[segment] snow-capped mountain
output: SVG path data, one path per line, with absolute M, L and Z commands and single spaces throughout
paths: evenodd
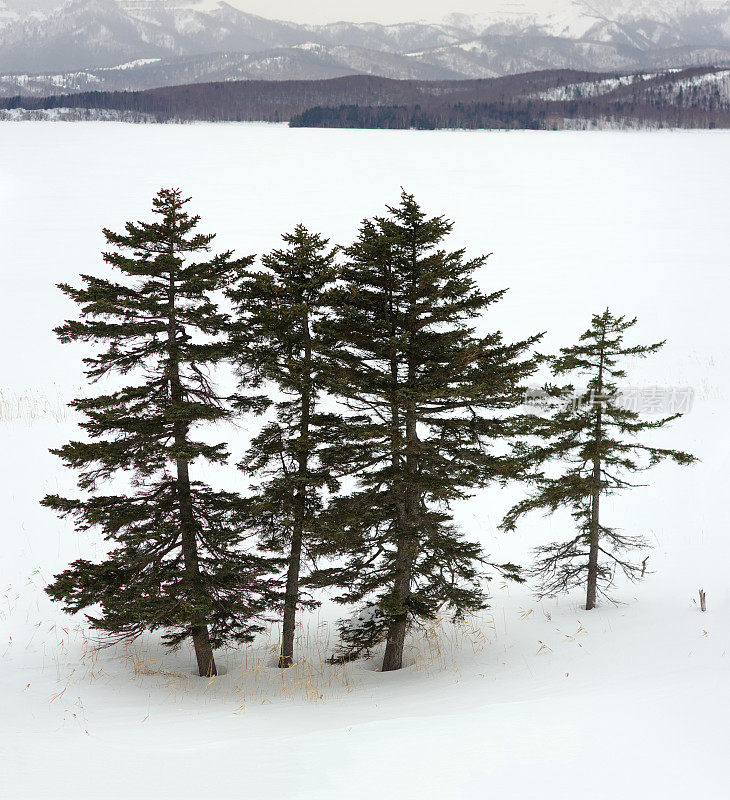
M 40 84 L 75 88 L 76 73 L 93 74 L 93 82 L 107 88 L 138 88 L 175 82 L 234 79 L 305 79 L 362 73 L 398 78 L 483 78 L 532 70 L 562 68 L 597 70 L 730 62 L 730 2 L 618 0 L 557 0 L 549 13 L 537 14 L 516 3 L 476 17 L 453 14 L 440 23 L 407 23 L 391 25 L 341 22 L 323 25 L 304 25 L 272 20 L 247 13 L 225 2 L 178 0 L 74 0 L 54 10 L 23 15 L 6 0 L 0 0 L 0 70 L 3 89 Z M 142 60 L 146 63 L 121 70 L 110 69 Z
M 504 34 L 527 31 L 544 33 L 548 36 L 597 41 L 629 41 L 638 46 L 649 46 L 659 44 L 661 40 L 685 43 L 716 37 L 718 17 L 727 24 L 728 8 L 727 0 L 552 0 L 548 10 L 532 11 L 527 3 L 506 3 L 484 14 L 477 15 L 451 14 L 445 20 L 451 24 L 470 30 L 475 34 Z
M 19 15 L 5 3 L 0 1 L 0 28 L 10 24 L 18 19 Z

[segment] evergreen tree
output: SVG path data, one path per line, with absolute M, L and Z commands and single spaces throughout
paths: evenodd
M 99 344 L 97 354 L 84 360 L 91 383 L 114 375 L 123 386 L 94 397 L 76 399 L 71 405 L 85 416 L 87 440 L 70 442 L 54 452 L 79 473 L 78 484 L 84 495 L 79 500 L 47 495 L 42 504 L 75 519 L 78 531 L 98 527 L 115 546 L 101 564 L 78 559 L 45 590 L 71 613 L 99 603 L 100 612 L 87 615 L 93 627 L 116 639 L 133 637 L 145 630 L 163 629 L 166 644 L 175 647 L 192 638 L 200 676 L 216 675 L 213 649 L 229 641 L 249 641 L 260 627 L 257 620 L 271 601 L 272 591 L 264 576 L 271 566 L 268 560 L 241 549 L 246 516 L 240 497 L 191 479 L 190 466 L 197 458 L 220 464 L 228 458 L 224 445 L 194 440 L 193 428 L 226 419 L 230 414 L 210 378 L 209 369 L 227 354 L 222 333 L 229 321 L 213 299 L 252 259 L 232 259 L 230 251 L 205 260 L 192 260 L 196 254 L 209 251 L 213 236 L 194 232 L 200 218 L 185 211 L 186 200 L 177 189 L 161 190 L 153 200 L 154 222 L 127 223 L 125 233 L 103 232 L 114 252 L 104 253 L 104 260 L 124 275 L 122 283 L 82 274 L 84 288 L 59 287 L 80 306 L 81 319 L 68 321 L 55 331 L 63 342 L 82 341 Z M 99 484 L 124 475 L 130 478 L 128 491 L 106 495 L 96 492 Z
M 688 453 L 641 444 L 635 438 L 645 431 L 659 428 L 680 417 L 679 413 L 652 421 L 642 420 L 639 411 L 630 409 L 622 399 L 616 381 L 624 378 L 623 359 L 630 357 L 646 357 L 658 351 L 665 342 L 646 345 L 624 345 L 624 334 L 636 324 L 636 319 L 616 317 L 608 310 L 592 317 L 591 327 L 581 336 L 578 345 L 562 349 L 560 355 L 549 360 L 554 376 L 587 375 L 588 379 L 582 394 L 577 396 L 573 385 L 547 388 L 547 394 L 564 400 L 548 401 L 553 407 L 551 415 L 538 422 L 534 430 L 542 439 L 537 446 L 518 445 L 519 456 L 540 464 L 555 462 L 565 465 L 559 474 L 552 476 L 541 470 L 534 476 L 536 491 L 509 511 L 501 527 L 514 531 L 518 518 L 532 510 L 545 509 L 551 513 L 562 507 L 570 509 L 576 522 L 577 533 L 570 541 L 542 546 L 537 549 L 539 560 L 533 572 L 541 578 L 540 593 L 544 596 L 586 585 L 586 610 L 596 607 L 597 592 L 609 586 L 617 569 L 631 579 L 643 578 L 646 564 L 632 561 L 627 553 L 647 546 L 645 539 L 602 524 L 600 520 L 601 497 L 634 487 L 629 477 L 668 458 L 681 465 L 692 464 L 696 459 Z M 565 403 L 565 394 L 574 396 L 572 402 Z
M 246 378 L 252 373 L 274 383 L 282 394 L 276 405 L 276 418 L 267 424 L 253 441 L 242 468 L 254 477 L 263 477 L 257 496 L 251 500 L 251 520 L 266 548 L 285 555 L 287 567 L 286 586 L 283 607 L 283 625 L 279 666 L 283 668 L 293 665 L 296 610 L 304 604 L 300 587 L 303 556 L 315 556 L 323 489 L 335 490 L 337 485 L 320 463 L 319 451 L 328 441 L 335 417 L 322 412 L 318 403 L 323 384 L 323 363 L 317 325 L 325 310 L 323 305 L 326 290 L 336 277 L 336 249 L 327 249 L 329 241 L 299 225 L 283 237 L 286 247 L 263 257 L 262 264 L 267 270 L 247 274 L 229 294 L 235 304 L 238 315 L 232 340 L 233 348 Z
M 335 500 L 328 515 L 335 537 L 331 548 L 346 557 L 343 566 L 320 570 L 313 580 L 343 588 L 339 601 L 362 603 L 357 620 L 341 625 L 343 659 L 353 657 L 386 639 L 383 671 L 401 668 L 406 633 L 413 621 L 433 619 L 443 606 L 456 616 L 485 607 L 481 578 L 487 562 L 478 545 L 465 540 L 452 521 L 451 503 L 467 496 L 473 487 L 519 476 L 526 467 L 518 459 L 504 456 L 493 445 L 514 435 L 516 422 L 506 411 L 522 403 L 521 381 L 535 369 L 534 360 L 524 355 L 539 336 L 512 344 L 504 343 L 499 332 L 477 337 L 471 322 L 502 297 L 504 290 L 485 295 L 475 285 L 474 274 L 486 261 L 485 256 L 466 261 L 463 250 L 448 252 L 439 247 L 453 225 L 443 217 L 427 218 L 413 197 L 403 191 L 399 207 L 388 207 L 388 215 L 363 222 L 357 241 L 348 248 L 339 286 L 329 293 L 333 317 L 320 325 L 330 348 L 327 375 L 331 391 L 341 399 L 347 410 L 339 441 L 330 448 L 327 462 L 341 474 L 357 475 L 358 489 L 353 495 Z M 509 564 L 498 567 L 507 575 L 517 577 L 517 568 Z

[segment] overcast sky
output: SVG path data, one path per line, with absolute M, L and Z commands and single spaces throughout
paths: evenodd
M 486 14 L 490 12 L 556 14 L 562 19 L 581 17 L 580 7 L 586 7 L 610 17 L 633 6 L 661 9 L 674 8 L 683 3 L 690 4 L 697 2 L 705 6 L 720 6 L 726 0 L 226 0 L 242 10 L 269 18 L 314 23 L 338 21 L 372 21 L 384 23 L 425 20 L 430 21 L 440 21 L 449 13 Z M 202 0 L 208 4 L 215 0 Z
M 391 22 L 425 20 L 440 20 L 449 13 L 456 12 L 471 14 L 482 13 L 494 10 L 505 11 L 523 11 L 548 10 L 553 7 L 569 5 L 566 0 L 529 0 L 511 2 L 502 0 L 228 0 L 232 4 L 246 11 L 270 18 L 286 19 L 298 22 L 364 21 Z
M 272 19 L 281 19 L 304 23 L 318 23 L 340 21 L 362 22 L 367 21 L 386 23 L 423 20 L 430 21 L 440 21 L 449 13 L 484 14 L 492 12 L 549 14 L 557 12 L 561 17 L 579 15 L 576 5 L 584 4 L 594 8 L 598 8 L 609 16 L 618 7 L 625 7 L 634 4 L 649 5 L 653 3 L 659 9 L 670 0 L 226 0 L 231 4 L 244 11 Z M 26 10 L 33 9 L 49 10 L 63 4 L 69 0 L 0 0 L 0 7 L 4 3 L 13 8 Z M 719 5 L 725 0 L 699 0 L 704 5 Z M 201 0 L 201 7 L 211 7 L 218 0 Z M 671 5 L 675 6 L 682 0 L 671 0 Z M 183 4 L 195 0 L 178 0 Z

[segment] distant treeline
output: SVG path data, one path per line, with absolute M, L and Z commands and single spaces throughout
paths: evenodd
M 559 70 L 515 75 L 487 80 L 447 81 L 402 81 L 370 76 L 355 76 L 317 81 L 238 81 L 178 86 L 139 91 L 88 92 L 39 98 L 22 96 L 0 99 L 0 110 L 46 111 L 56 109 L 79 109 L 81 118 L 90 110 L 120 113 L 125 119 L 167 121 L 249 121 L 288 122 L 295 127 L 407 128 L 425 129 L 448 128 L 559 128 L 574 121 L 680 127 L 730 127 L 727 72 L 710 66 L 673 72 L 626 75 Z
M 315 107 L 293 117 L 290 122 L 290 127 L 314 127 L 408 129 L 426 130 L 445 129 L 561 129 L 572 120 L 598 124 L 602 122 L 630 125 L 689 128 L 730 128 L 730 113 L 726 110 L 708 110 L 627 103 L 610 104 L 592 101 L 551 102 L 523 101 L 519 99 L 511 102 L 446 104 L 424 108 L 420 106 L 364 106 L 342 105 L 337 108 L 327 107 Z
M 290 120 L 290 127 L 325 127 L 411 129 L 430 130 L 442 128 L 477 128 L 481 129 L 544 128 L 549 123 L 556 124 L 543 109 L 538 109 L 531 101 L 524 104 L 503 101 L 498 103 L 457 103 L 425 108 L 418 104 L 414 106 L 370 106 L 342 105 L 337 108 L 319 107 L 308 109 Z

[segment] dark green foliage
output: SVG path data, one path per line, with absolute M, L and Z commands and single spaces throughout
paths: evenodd
M 643 576 L 646 564 L 631 561 L 626 552 L 647 547 L 644 539 L 601 524 L 599 517 L 599 498 L 636 486 L 629 481 L 633 474 L 651 467 L 668 458 L 679 464 L 691 464 L 696 459 L 688 453 L 645 445 L 636 440 L 646 430 L 660 428 L 682 415 L 676 414 L 651 421 L 642 420 L 639 412 L 631 409 L 622 401 L 617 381 L 627 376 L 621 364 L 629 357 L 645 357 L 658 351 L 664 343 L 629 346 L 624 344 L 624 333 L 635 325 L 636 319 L 615 317 L 607 309 L 602 315 L 593 315 L 591 326 L 580 338 L 579 344 L 561 350 L 561 354 L 549 360 L 554 376 L 588 376 L 587 382 L 579 395 L 573 385 L 547 388 L 553 410 L 547 418 L 537 418 L 534 430 L 541 438 L 538 445 L 522 445 L 517 448 L 519 455 L 544 466 L 534 476 L 535 492 L 510 510 L 501 526 L 513 531 L 519 518 L 532 510 L 543 509 L 550 513 L 564 507 L 570 509 L 576 522 L 577 534 L 570 541 L 542 546 L 537 549 L 539 559 L 533 572 L 541 579 L 540 594 L 550 595 L 579 586 L 587 586 L 587 609 L 595 605 L 596 591 L 605 591 L 612 582 L 617 568 L 632 580 Z M 550 475 L 544 468 L 553 463 L 560 465 L 560 472 Z
M 117 388 L 71 403 L 84 417 L 85 441 L 73 441 L 54 452 L 79 473 L 78 484 L 85 494 L 81 500 L 47 496 L 43 504 L 75 519 L 78 530 L 99 528 L 115 547 L 101 564 L 77 560 L 46 589 L 71 613 L 99 603 L 99 611 L 88 616 L 93 627 L 115 638 L 133 637 L 145 630 L 164 629 L 165 643 L 175 647 L 188 637 L 193 638 L 202 675 L 216 671 L 209 647 L 250 639 L 259 628 L 257 620 L 269 603 L 271 590 L 264 577 L 272 563 L 241 547 L 247 513 L 238 495 L 217 491 L 189 477 L 189 464 L 199 458 L 223 464 L 228 456 L 224 444 L 210 444 L 191 437 L 195 428 L 229 418 L 230 413 L 211 380 L 207 369 L 225 357 L 228 319 L 213 298 L 251 262 L 252 258 L 232 259 L 230 251 L 205 260 L 192 260 L 196 254 L 208 252 L 213 236 L 195 232 L 199 218 L 184 211 L 186 201 L 178 190 L 161 190 L 153 201 L 154 222 L 127 223 L 123 235 L 104 230 L 111 251 L 103 259 L 125 276 L 120 283 L 83 274 L 84 288 L 59 287 L 80 306 L 81 319 L 67 322 L 56 331 L 62 342 L 85 341 L 99 345 L 97 354 L 84 360 L 91 382 L 116 376 Z M 98 494 L 98 484 L 127 475 L 129 489 L 113 495 Z
M 250 520 L 265 547 L 286 556 L 287 566 L 282 645 L 280 665 L 286 667 L 292 664 L 296 608 L 304 604 L 300 588 L 302 560 L 311 560 L 316 554 L 324 491 L 336 491 L 338 485 L 321 463 L 320 452 L 336 435 L 337 417 L 319 409 L 319 398 L 325 383 L 326 364 L 322 356 L 322 344 L 317 328 L 325 310 L 323 305 L 326 289 L 337 278 L 336 249 L 328 249 L 328 241 L 299 224 L 292 233 L 282 236 L 287 247 L 263 257 L 262 264 L 266 271 L 249 272 L 229 294 L 236 306 L 237 318 L 232 338 L 233 349 L 245 379 L 252 375 L 276 384 L 282 395 L 276 404 L 276 417 L 254 438 L 242 468 L 253 477 L 261 479 L 257 494 L 250 502 Z
M 427 218 L 412 196 L 404 192 L 399 207 L 388 208 L 388 215 L 363 222 L 357 241 L 347 249 L 341 284 L 328 295 L 333 316 L 320 324 L 329 348 L 328 382 L 347 410 L 339 442 L 327 453 L 328 463 L 340 474 L 357 475 L 358 489 L 352 496 L 337 498 L 328 513 L 333 534 L 332 551 L 345 556 L 345 566 L 321 570 L 313 576 L 316 584 L 341 586 L 340 602 L 364 602 L 363 621 L 344 624 L 342 658 L 353 657 L 387 637 L 384 671 L 401 667 L 404 635 L 414 620 L 431 620 L 443 607 L 458 615 L 485 607 L 481 580 L 486 563 L 478 545 L 466 541 L 451 522 L 450 504 L 469 495 L 471 488 L 521 476 L 526 466 L 519 458 L 505 457 L 495 444 L 514 435 L 516 422 L 507 412 L 522 403 L 522 381 L 536 366 L 525 354 L 538 337 L 507 345 L 499 332 L 477 337 L 470 323 L 504 295 L 503 290 L 485 296 L 476 286 L 473 276 L 487 258 L 465 259 L 463 250 L 448 252 L 439 247 L 453 225 L 442 217 Z M 512 564 L 499 567 L 512 578 L 518 573 Z

